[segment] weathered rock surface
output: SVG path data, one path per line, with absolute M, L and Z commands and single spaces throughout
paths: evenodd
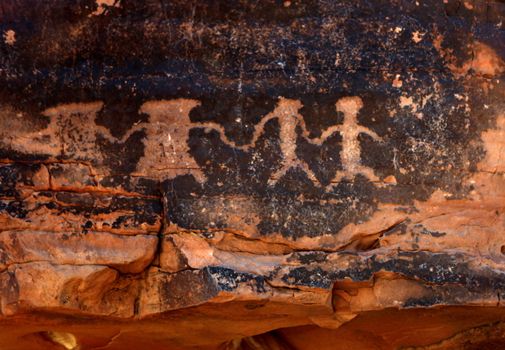
M 345 1 L 255 1 L 5 0 L 0 3 L 0 255 L 0 349 L 497 349 L 505 347 L 505 210 L 505 3 L 491 0 Z

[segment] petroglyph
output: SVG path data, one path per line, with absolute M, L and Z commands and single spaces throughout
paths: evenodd
M 97 151 L 96 140 L 96 133 L 99 132 L 108 138 L 112 138 L 108 130 L 104 127 L 95 124 L 96 113 L 103 108 L 103 102 L 92 102 L 88 103 L 76 103 L 64 104 L 49 108 L 41 113 L 50 118 L 51 122 L 48 128 L 49 132 L 58 131 L 52 134 L 52 137 L 57 137 L 61 146 L 61 154 L 68 156 L 70 155 L 76 159 L 84 160 L 89 158 L 90 153 L 95 155 L 97 161 L 101 161 L 101 152 Z
M 341 156 L 343 171 L 337 173 L 331 182 L 340 182 L 342 178 L 361 174 L 365 176 L 371 181 L 379 181 L 378 177 L 374 173 L 372 169 L 361 165 L 361 152 L 358 137 L 361 132 L 367 134 L 377 141 L 383 141 L 376 133 L 358 124 L 357 117 L 359 110 L 364 106 L 360 96 L 340 98 L 336 103 L 336 111 L 344 113 L 344 123 L 340 125 L 334 125 L 324 130 L 321 136 L 317 138 L 310 138 L 303 117 L 298 111 L 302 108 L 302 103 L 297 100 L 281 98 L 275 110 L 265 116 L 255 127 L 252 142 L 246 145 L 238 146 L 226 138 L 222 127 L 213 125 L 211 127 L 219 129 L 222 141 L 235 148 L 246 151 L 255 146 L 257 141 L 264 131 L 265 124 L 272 119 L 277 119 L 280 126 L 280 147 L 283 160 L 280 168 L 271 175 L 269 185 L 275 184 L 289 169 L 298 167 L 303 170 L 314 184 L 320 184 L 314 173 L 305 161 L 298 158 L 296 152 L 297 142 L 297 128 L 300 127 L 303 137 L 312 144 L 320 146 L 335 133 L 340 133 L 343 139 L 342 144 L 343 148 Z
M 338 130 L 342 136 L 342 149 L 341 158 L 343 171 L 337 173 L 332 182 L 338 182 L 345 177 L 361 174 L 365 176 L 371 181 L 379 181 L 379 179 L 374 173 L 372 169 L 361 165 L 361 151 L 358 137 L 361 132 L 369 135 L 376 141 L 381 142 L 382 140 L 377 134 L 369 129 L 358 124 L 357 117 L 360 110 L 363 106 L 363 100 L 359 97 L 355 96 L 353 97 L 346 97 L 339 99 L 336 103 L 336 111 L 344 113 L 344 120 L 342 125 L 332 126 L 323 133 L 323 137 Z
M 120 1 L 118 0 L 96 0 L 96 4 L 97 8 L 95 11 L 90 14 L 90 16 L 96 16 L 104 14 L 107 11 L 108 7 L 120 7 Z
M 0 134 L 2 140 L 11 150 L 28 154 L 42 154 L 52 157 L 71 155 L 78 159 L 83 159 L 92 152 L 98 157 L 100 152 L 94 152 L 96 139 L 95 132 L 99 131 L 107 135 L 109 133 L 107 129 L 95 125 L 94 121 L 96 114 L 103 106 L 103 102 L 92 102 L 88 103 L 73 103 L 60 105 L 47 109 L 42 112 L 38 123 L 27 122 L 23 113 L 6 108 L 0 113 L 0 129 L 4 130 Z
M 320 145 L 325 140 L 313 139 L 309 139 L 303 116 L 297 112 L 303 106 L 300 101 L 281 97 L 275 109 L 270 113 L 264 116 L 261 120 L 255 127 L 252 141 L 248 144 L 240 146 L 226 138 L 223 127 L 212 125 L 207 125 L 208 128 L 215 128 L 220 132 L 221 140 L 230 146 L 240 150 L 247 151 L 256 146 L 257 141 L 264 132 L 265 124 L 273 119 L 277 119 L 280 127 L 280 146 L 282 157 L 281 167 L 272 174 L 269 181 L 270 186 L 275 184 L 289 169 L 299 167 L 305 172 L 313 183 L 318 184 L 320 183 L 313 172 L 305 161 L 298 158 L 296 154 L 297 127 L 301 128 L 304 137 L 312 143 L 316 143 Z
M 281 167 L 271 177 L 270 184 L 275 184 L 277 180 L 285 174 L 290 168 L 299 167 L 303 169 L 314 183 L 319 183 L 315 175 L 305 162 L 297 158 L 296 152 L 297 126 L 301 127 L 304 135 L 310 142 L 320 144 L 325 140 L 309 140 L 303 117 L 297 111 L 303 106 L 299 101 L 281 98 L 275 110 L 268 114 L 256 125 L 253 140 L 249 144 L 239 146 L 226 137 L 224 128 L 217 123 L 209 122 L 192 123 L 189 118 L 189 112 L 199 105 L 199 101 L 186 99 L 150 101 L 143 104 L 139 112 L 149 114 L 150 118 L 149 123 L 141 123 L 130 130 L 127 136 L 139 128 L 145 128 L 147 135 L 145 142 L 145 156 L 138 162 L 137 171 L 144 174 L 148 173 L 164 179 L 173 178 L 178 175 L 191 173 L 201 183 L 205 180 L 205 176 L 195 161 L 190 155 L 187 141 L 190 129 L 194 127 L 201 127 L 209 131 L 214 130 L 218 132 L 223 143 L 233 148 L 248 152 L 255 144 L 264 131 L 264 126 L 268 121 L 277 118 L 280 125 L 280 146 L 283 159 Z
M 116 173 L 121 165 L 122 161 L 113 161 L 123 154 L 136 154 L 144 150 L 131 149 L 134 145 L 138 145 L 144 135 L 143 130 L 134 129 L 121 138 L 114 137 L 108 128 L 96 123 L 97 114 L 102 110 L 104 103 L 100 101 L 93 102 L 60 104 L 46 109 L 29 119 L 26 112 L 21 111 L 5 106 L 0 111 L 0 144 L 21 159 L 26 155 L 37 154 L 49 160 L 60 160 L 73 159 L 100 168 L 99 173 L 107 175 Z M 110 147 L 116 147 L 112 151 Z
M 8 29 L 10 30 L 5 31 L 3 35 L 4 41 L 7 45 L 14 45 L 16 41 L 15 31 L 12 30 L 12 29 Z
M 149 123 L 143 123 L 139 124 L 130 130 L 129 134 L 139 128 L 144 128 L 147 136 L 144 140 L 145 149 L 144 155 L 140 160 L 137 165 L 136 171 L 143 174 L 148 174 L 156 178 L 163 179 L 173 178 L 179 175 L 191 173 L 200 183 L 204 181 L 205 177 L 199 167 L 189 153 L 189 149 L 187 142 L 190 128 L 192 127 L 189 117 L 189 112 L 194 108 L 199 105 L 199 101 L 188 99 L 177 99 L 173 100 L 162 100 L 145 102 L 141 107 L 139 113 L 145 113 L 149 115 Z
M 142 128 L 147 133 L 144 142 L 145 148 L 144 155 L 137 164 L 136 172 L 160 179 L 172 179 L 179 175 L 192 174 L 199 183 L 205 182 L 206 177 L 190 153 L 188 142 L 189 133 L 192 128 L 204 128 L 208 131 L 214 130 L 218 132 L 222 141 L 231 147 L 246 151 L 255 143 L 259 134 L 255 133 L 255 140 L 250 145 L 238 146 L 226 137 L 224 128 L 220 124 L 213 122 L 191 122 L 189 115 L 191 110 L 200 105 L 199 101 L 191 99 L 186 99 L 182 99 L 149 101 L 144 103 L 139 110 L 140 113 L 145 113 L 149 115 L 149 122 L 137 124 L 126 133 L 125 137 Z
M 273 185 L 292 168 L 301 168 L 315 185 L 321 185 L 315 174 L 304 160 L 299 158 L 296 152 L 298 131 L 309 143 L 320 146 L 335 133 L 340 133 L 342 137 L 341 159 L 343 170 L 336 174 L 331 182 L 339 182 L 345 177 L 352 177 L 358 174 L 364 175 L 371 181 L 379 181 L 372 169 L 361 165 L 361 152 L 358 137 L 360 133 L 366 133 L 377 141 L 381 141 L 380 137 L 372 131 L 358 124 L 357 115 L 363 104 L 360 97 L 345 97 L 336 102 L 336 110 L 344 114 L 344 124 L 330 126 L 317 138 L 310 138 L 303 116 L 299 112 L 303 105 L 300 101 L 281 97 L 275 109 L 263 117 L 255 127 L 252 140 L 249 144 L 239 146 L 225 135 L 225 130 L 220 124 L 213 122 L 191 122 L 189 115 L 191 110 L 199 105 L 200 101 L 189 99 L 159 100 L 145 102 L 140 108 L 139 113 L 149 114 L 149 122 L 142 122 L 135 125 L 120 139 L 112 136 L 110 130 L 95 123 L 96 114 L 103 108 L 103 102 L 75 103 L 64 104 L 43 110 L 42 116 L 50 119 L 38 127 L 23 125 L 22 115 L 13 110 L 6 110 L 0 114 L 3 130 L 19 130 L 15 137 L 4 131 L 3 140 L 14 150 L 25 153 L 42 152 L 53 157 L 70 155 L 75 158 L 85 160 L 89 154 L 94 154 L 95 161 L 102 162 L 104 157 L 97 145 L 97 135 L 114 143 L 124 143 L 135 132 L 143 131 L 147 135 L 142 140 L 145 147 L 143 156 L 136 165 L 135 173 L 146 175 L 159 179 L 170 179 L 179 175 L 192 174 L 198 182 L 203 183 L 206 177 L 190 153 L 188 139 L 191 128 L 200 127 L 218 132 L 223 143 L 233 148 L 247 152 L 254 147 L 264 131 L 266 123 L 274 119 L 278 121 L 280 129 L 279 143 L 282 160 L 280 165 L 270 176 L 269 184 Z M 27 139 L 34 140 L 30 143 L 25 143 Z
M 304 135 L 310 143 L 320 145 L 329 137 L 338 131 L 342 136 L 342 151 L 340 156 L 342 164 L 343 170 L 337 173 L 331 182 L 340 182 L 344 177 L 355 176 L 359 174 L 366 176 L 371 181 L 379 181 L 379 179 L 374 173 L 372 169 L 361 165 L 361 150 L 358 137 L 361 132 L 370 135 L 376 142 L 382 142 L 382 139 L 376 133 L 369 129 L 358 124 L 357 115 L 363 106 L 363 102 L 361 98 L 357 96 L 345 97 L 338 100 L 335 105 L 337 112 L 342 112 L 344 116 L 343 124 L 330 126 L 325 130 L 319 138 L 308 138 L 304 127 Z
M 300 101 L 289 99 L 281 98 L 275 110 L 265 116 L 260 123 L 256 125 L 252 144 L 248 146 L 254 145 L 263 132 L 265 124 L 272 119 L 277 119 L 280 127 L 280 147 L 283 160 L 282 159 L 281 167 L 272 174 L 269 181 L 270 186 L 275 184 L 282 176 L 286 174 L 289 169 L 299 167 L 305 172 L 313 183 L 318 184 L 319 182 L 313 172 L 305 161 L 298 158 L 296 153 L 297 127 L 301 127 L 304 136 L 310 141 L 307 137 L 308 133 L 306 129 L 303 117 L 298 112 L 302 105 Z
M 28 120 L 25 113 L 16 110 L 7 105 L 0 110 L 0 142 L 7 150 L 30 154 L 42 154 L 55 157 L 60 154 L 61 146 L 59 141 L 55 136 L 58 130 L 56 122 L 45 117 L 35 120 Z

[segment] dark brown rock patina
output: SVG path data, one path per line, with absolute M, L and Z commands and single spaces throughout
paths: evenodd
M 322 349 L 475 349 L 503 347 L 504 313 L 501 304 L 505 282 L 505 87 L 505 6 L 502 1 L 392 1 L 247 1 L 7 0 L 0 2 L 0 264 L 0 348 L 5 349 L 188 349 L 309 349 L 316 345 Z

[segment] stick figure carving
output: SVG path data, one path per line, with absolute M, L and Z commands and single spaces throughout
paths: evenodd
M 264 117 L 255 127 L 252 143 L 242 146 L 237 146 L 227 139 L 223 138 L 224 142 L 242 150 L 247 150 L 255 145 L 264 130 L 265 124 L 271 120 L 277 118 L 280 125 L 280 146 L 283 159 L 281 166 L 271 177 L 269 184 L 275 184 L 289 169 L 298 167 L 305 171 L 310 180 L 315 184 L 320 184 L 315 175 L 306 162 L 297 157 L 296 153 L 297 125 L 301 128 L 303 137 L 309 142 L 319 146 L 337 131 L 342 135 L 342 147 L 341 158 L 343 170 L 337 173 L 331 182 L 339 182 L 345 176 L 361 174 L 365 176 L 371 181 L 379 181 L 378 177 L 374 173 L 372 169 L 361 165 L 361 152 L 358 137 L 360 133 L 365 133 L 371 136 L 375 141 L 383 141 L 376 133 L 358 124 L 357 117 L 359 111 L 363 106 L 363 102 L 359 96 L 341 98 L 336 103 L 336 110 L 344 113 L 344 121 L 342 125 L 334 125 L 324 130 L 321 136 L 317 138 L 310 138 L 302 115 L 298 111 L 303 105 L 297 100 L 281 98 L 276 108 Z M 224 130 L 220 127 L 221 135 L 224 135 Z
M 315 175 L 304 160 L 298 158 L 296 151 L 297 132 L 296 131 L 297 126 L 301 127 L 304 136 L 310 142 L 320 144 L 322 141 L 308 139 L 308 133 L 303 118 L 298 112 L 302 105 L 300 101 L 291 99 L 281 98 L 276 108 L 272 112 L 268 114 L 256 125 L 253 140 L 249 147 L 255 145 L 260 135 L 263 133 L 265 124 L 271 120 L 277 118 L 280 126 L 280 146 L 282 158 L 281 167 L 272 174 L 269 181 L 270 186 L 275 184 L 281 177 L 287 173 L 289 169 L 299 167 L 304 171 L 312 182 L 318 184 L 319 182 Z
M 272 119 L 277 119 L 280 126 L 280 149 L 282 158 L 280 167 L 270 177 L 269 184 L 273 185 L 292 168 L 301 168 L 315 185 L 321 184 L 306 162 L 296 155 L 297 127 L 301 128 L 303 137 L 312 144 L 320 145 L 336 132 L 342 134 L 342 147 L 341 158 L 343 170 L 337 173 L 331 182 L 337 182 L 347 176 L 364 175 L 371 181 L 378 181 L 378 177 L 374 174 L 373 169 L 360 165 L 361 153 L 358 139 L 359 133 L 365 133 L 371 136 L 375 141 L 383 141 L 378 135 L 369 129 L 358 124 L 357 119 L 358 112 L 363 106 L 362 99 L 356 96 L 340 98 L 336 103 L 336 110 L 344 113 L 344 123 L 340 125 L 334 125 L 325 130 L 319 138 L 310 138 L 303 117 L 299 112 L 302 105 L 300 101 L 281 97 L 275 109 L 263 117 L 255 127 L 252 140 L 249 144 L 239 146 L 225 135 L 225 130 L 221 125 L 213 122 L 192 123 L 189 118 L 189 112 L 200 103 L 195 100 L 184 99 L 151 101 L 144 103 L 141 107 L 140 112 L 147 113 L 150 117 L 149 123 L 140 123 L 132 128 L 125 137 L 140 128 L 146 130 L 147 136 L 144 142 L 145 146 L 145 154 L 137 164 L 137 171 L 144 174 L 150 174 L 162 178 L 172 178 L 178 175 L 190 173 L 194 175 L 198 182 L 203 183 L 206 178 L 196 161 L 190 156 L 187 141 L 190 129 L 194 127 L 201 127 L 219 132 L 222 142 L 236 149 L 247 151 L 256 146 L 257 141 L 264 132 L 265 124 Z
M 264 133 L 264 128 L 267 122 L 273 119 L 277 119 L 280 126 L 280 146 L 282 158 L 281 167 L 274 172 L 270 177 L 269 184 L 273 185 L 292 168 L 301 168 L 307 175 L 314 184 L 320 184 L 317 178 L 306 162 L 298 157 L 296 153 L 297 142 L 297 133 L 296 128 L 300 126 L 304 138 L 312 144 L 321 145 L 334 131 L 325 137 L 317 138 L 310 138 L 302 115 L 298 112 L 302 105 L 300 101 L 281 97 L 275 109 L 261 119 L 261 120 L 255 127 L 252 141 L 246 145 L 238 146 L 229 140 L 224 135 L 224 130 L 219 126 L 223 141 L 232 147 L 246 151 L 255 146 L 259 138 Z
M 342 112 L 344 116 L 343 124 L 330 127 L 323 133 L 322 138 L 327 137 L 337 130 L 342 134 L 342 148 L 341 159 L 343 171 L 337 173 L 331 182 L 339 182 L 342 178 L 350 175 L 353 176 L 360 174 L 364 175 L 371 181 L 377 181 L 380 179 L 374 174 L 373 169 L 361 165 L 361 151 L 358 137 L 360 133 L 365 133 L 372 137 L 375 141 L 383 141 L 377 134 L 369 129 L 358 124 L 357 117 L 358 113 L 363 106 L 362 98 L 355 96 L 353 97 L 345 97 L 338 100 L 335 105 L 337 112 Z

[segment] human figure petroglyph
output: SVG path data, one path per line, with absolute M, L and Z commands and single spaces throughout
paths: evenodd
M 91 155 L 95 160 L 101 161 L 101 153 L 97 150 L 96 141 L 96 133 L 99 133 L 108 138 L 113 138 L 108 129 L 95 123 L 96 114 L 102 109 L 103 103 L 99 101 L 94 102 L 61 104 L 47 109 L 42 112 L 43 115 L 51 118 L 51 122 L 47 130 L 51 132 L 53 137 L 57 137 L 60 144 L 62 155 L 69 156 L 78 159 L 89 159 Z
M 141 113 L 145 113 L 149 115 L 149 122 L 141 123 L 133 127 L 128 133 L 131 133 L 138 129 L 144 129 L 146 133 L 146 137 L 143 142 L 145 147 L 144 151 L 144 155 L 139 161 L 136 168 L 136 172 L 140 174 L 148 174 L 156 178 L 163 179 L 168 179 L 173 178 L 179 175 L 192 174 L 198 182 L 202 183 L 207 179 L 196 162 L 190 154 L 190 150 L 188 144 L 189 130 L 194 126 L 191 122 L 189 116 L 190 111 L 201 103 L 191 99 L 174 99 L 172 100 L 164 100 L 148 101 L 142 104 L 139 111 Z
M 218 132 L 222 142 L 235 149 L 246 151 L 255 146 L 259 138 L 263 134 L 265 124 L 269 121 L 278 118 L 280 126 L 280 146 L 283 159 L 281 167 L 272 176 L 270 183 L 273 184 L 291 168 L 296 167 L 301 167 L 315 184 L 319 182 L 304 160 L 299 160 L 296 154 L 296 141 L 297 137 L 296 128 L 300 124 L 305 135 L 308 134 L 302 116 L 297 112 L 302 106 L 300 101 L 281 98 L 276 108 L 264 117 L 256 126 L 251 143 L 240 146 L 226 137 L 224 128 L 219 123 L 209 122 L 191 123 L 188 112 L 199 105 L 199 101 L 186 99 L 151 101 L 144 103 L 139 111 L 150 115 L 149 123 L 140 123 L 130 130 L 128 134 L 139 128 L 145 128 L 147 135 L 145 142 L 145 156 L 138 162 L 137 171 L 143 173 L 156 171 L 161 177 L 172 178 L 178 175 L 190 173 L 194 175 L 196 180 L 203 184 L 205 176 L 195 161 L 190 155 L 187 141 L 190 129 L 196 127 L 201 127 L 209 131 L 214 130 Z
M 342 171 L 337 172 L 331 182 L 339 182 L 345 177 L 351 178 L 359 174 L 366 176 L 370 181 L 379 181 L 378 177 L 374 174 L 373 169 L 361 165 L 361 151 L 358 138 L 360 133 L 366 133 L 378 142 L 383 141 L 376 133 L 358 124 L 357 116 L 363 105 L 362 98 L 355 96 L 340 98 L 335 105 L 337 112 L 342 112 L 344 116 L 343 124 L 330 126 L 317 138 L 310 138 L 303 117 L 299 112 L 302 106 L 300 101 L 281 97 L 274 110 L 263 117 L 255 127 L 251 142 L 245 145 L 238 145 L 227 137 L 223 126 L 214 122 L 191 122 L 189 115 L 191 110 L 199 105 L 200 101 L 189 99 L 159 100 L 144 102 L 138 112 L 149 114 L 149 121 L 136 124 L 120 139 L 112 136 L 108 129 L 95 123 L 96 114 L 103 108 L 103 102 L 77 103 L 63 104 L 45 110 L 42 114 L 50 119 L 49 124 L 40 131 L 28 132 L 22 137 L 37 140 L 37 137 L 44 140 L 47 153 L 56 156 L 62 152 L 77 158 L 83 158 L 93 154 L 100 160 L 100 152 L 96 149 L 96 134 L 112 142 L 124 143 L 133 133 L 143 130 L 147 136 L 141 141 L 145 144 L 144 155 L 137 164 L 135 174 L 164 179 L 174 178 L 179 175 L 192 174 L 198 182 L 203 183 L 206 178 L 200 167 L 190 153 L 188 142 L 190 130 L 195 127 L 202 127 L 209 131 L 213 130 L 218 132 L 222 142 L 235 149 L 247 152 L 256 145 L 264 131 L 266 123 L 274 119 L 278 121 L 280 129 L 279 138 L 280 153 L 282 158 L 280 166 L 270 177 L 269 184 L 273 185 L 292 168 L 301 168 L 315 185 L 321 185 L 308 163 L 296 155 L 298 128 L 307 142 L 320 146 L 335 133 L 342 135 L 342 149 L 341 153 Z M 21 150 L 21 140 L 14 139 L 10 141 L 14 148 Z
M 191 127 L 188 115 L 190 110 L 200 103 L 193 100 L 178 99 L 168 101 L 152 101 L 144 103 L 138 112 L 150 114 L 150 123 L 145 122 L 137 123 L 120 138 L 113 136 L 108 128 L 101 125 L 97 125 L 95 120 L 98 112 L 103 109 L 104 103 L 100 101 L 81 103 L 74 103 L 60 104 L 45 110 L 40 114 L 49 119 L 46 125 L 38 130 L 21 129 L 8 139 L 10 146 L 15 150 L 27 153 L 42 152 L 54 157 L 64 155 L 76 159 L 89 160 L 91 156 L 93 161 L 100 164 L 106 157 L 97 143 L 97 136 L 112 143 L 125 143 L 134 133 L 142 131 L 147 135 L 142 141 L 145 147 L 144 154 L 137 165 L 137 174 L 157 178 L 169 178 L 181 174 L 190 172 L 202 182 L 205 178 L 195 161 L 189 154 L 187 143 L 188 134 Z
M 349 176 L 354 176 L 361 174 L 365 176 L 371 181 L 379 181 L 379 178 L 374 174 L 373 169 L 361 165 L 361 150 L 358 137 L 360 133 L 365 133 L 372 137 L 375 141 L 382 142 L 382 139 L 374 132 L 369 129 L 358 124 L 357 115 L 363 106 L 363 102 L 361 98 L 357 96 L 345 97 L 338 100 L 335 105 L 337 112 L 342 112 L 344 116 L 343 124 L 330 127 L 323 133 L 322 138 L 324 138 L 336 131 L 340 132 L 342 136 L 342 146 L 341 159 L 343 171 L 337 173 L 331 182 L 339 182 L 343 178 Z
M 281 97 L 275 109 L 263 117 L 255 127 L 252 140 L 249 144 L 238 146 L 224 136 L 224 131 L 222 127 L 218 127 L 221 133 L 223 142 L 237 149 L 248 151 L 250 148 L 255 147 L 258 140 L 263 133 L 266 123 L 273 119 L 277 119 L 280 127 L 280 147 L 282 159 L 280 168 L 270 177 L 269 184 L 273 185 L 292 168 L 301 168 L 315 185 L 320 184 L 318 179 L 305 161 L 298 158 L 296 152 L 297 142 L 297 127 L 301 127 L 302 135 L 309 143 L 320 145 L 336 131 L 319 138 L 310 138 L 303 117 L 298 111 L 303 107 L 300 101 Z
M 95 150 L 96 141 L 95 132 L 107 134 L 108 129 L 94 124 L 96 113 L 102 108 L 103 102 L 74 103 L 62 104 L 41 111 L 40 123 L 27 123 L 24 113 L 6 109 L 0 113 L 0 128 L 8 132 L 4 135 L 0 132 L 1 138 L 12 150 L 27 154 L 38 153 L 52 157 L 69 156 L 78 159 L 83 159 Z
M 146 101 L 140 108 L 139 112 L 149 114 L 149 122 L 138 123 L 128 131 L 127 135 L 141 129 L 146 131 L 144 155 L 137 164 L 136 173 L 145 174 L 161 179 L 171 179 L 179 175 L 192 174 L 199 183 L 203 183 L 207 178 L 190 153 L 188 142 L 190 130 L 195 127 L 202 127 L 208 130 L 215 130 L 219 132 L 222 140 L 227 144 L 236 147 L 233 143 L 226 138 L 223 126 L 213 122 L 191 122 L 189 114 L 192 109 L 200 105 L 199 101 L 191 99 L 175 99 L 167 100 Z
M 57 136 L 58 128 L 56 121 L 51 119 L 46 116 L 35 121 L 26 119 L 26 114 L 21 111 L 16 110 L 10 106 L 6 105 L 0 109 L 0 144 L 13 151 L 28 154 L 43 154 L 52 157 L 56 157 L 61 155 L 61 144 L 60 140 Z
M 265 124 L 272 119 L 277 119 L 280 127 L 280 146 L 282 159 L 281 163 L 281 167 L 272 174 L 269 181 L 270 186 L 274 184 L 292 168 L 301 168 L 313 183 L 319 184 L 318 179 L 305 161 L 298 158 L 296 152 L 297 142 L 297 127 L 300 126 L 304 137 L 313 143 L 318 141 L 309 139 L 303 117 L 298 112 L 302 106 L 301 101 L 283 98 L 280 98 L 278 105 L 272 112 L 268 114 L 256 125 L 253 140 L 250 146 L 255 145 L 260 135 L 263 133 Z
M 372 169 L 361 165 L 361 151 L 358 137 L 360 133 L 366 133 L 375 140 L 381 142 L 382 140 L 376 133 L 358 124 L 357 116 L 364 104 L 359 96 L 341 98 L 335 104 L 337 112 L 342 112 L 344 116 L 343 124 L 330 126 L 318 138 L 310 138 L 302 115 L 298 112 L 302 105 L 300 101 L 291 99 L 281 98 L 275 110 L 265 116 L 255 127 L 252 142 L 246 145 L 240 146 L 232 145 L 236 148 L 246 150 L 255 146 L 257 141 L 264 131 L 265 124 L 272 119 L 278 119 L 280 127 L 280 147 L 283 160 L 281 166 L 271 177 L 269 183 L 274 184 L 291 168 L 300 167 L 314 184 L 319 184 L 318 179 L 305 161 L 298 158 L 296 153 L 297 127 L 301 127 L 302 135 L 308 142 L 320 146 L 335 133 L 340 133 L 342 137 L 342 144 L 341 159 L 343 170 L 337 173 L 331 182 L 339 182 L 342 178 L 359 174 L 366 176 L 371 182 L 380 180 L 374 173 Z M 228 140 L 222 139 L 229 144 L 233 144 Z M 220 133 L 224 135 L 222 128 Z
M 187 99 L 151 101 L 143 103 L 138 112 L 149 114 L 149 122 L 141 122 L 134 125 L 120 138 L 114 137 L 108 128 L 95 123 L 97 113 L 103 108 L 103 102 L 71 103 L 58 105 L 47 109 L 42 112 L 43 116 L 50 118 L 49 124 L 41 130 L 25 133 L 10 142 L 16 150 L 35 152 L 26 148 L 31 145 L 55 157 L 62 154 L 69 155 L 77 159 L 87 159 L 92 155 L 94 161 L 99 163 L 104 159 L 97 144 L 97 135 L 113 143 L 125 143 L 135 133 L 141 131 L 145 132 L 146 136 L 143 140 L 144 146 L 144 155 L 138 162 L 135 173 L 140 175 L 162 179 L 172 178 L 178 175 L 192 173 L 199 182 L 204 182 L 205 177 L 194 159 L 190 156 L 187 141 L 190 129 L 195 126 L 218 128 L 216 123 L 208 123 L 192 124 L 189 118 L 189 111 L 199 105 L 199 101 Z M 27 139 L 36 141 L 41 138 L 40 142 L 26 142 Z

